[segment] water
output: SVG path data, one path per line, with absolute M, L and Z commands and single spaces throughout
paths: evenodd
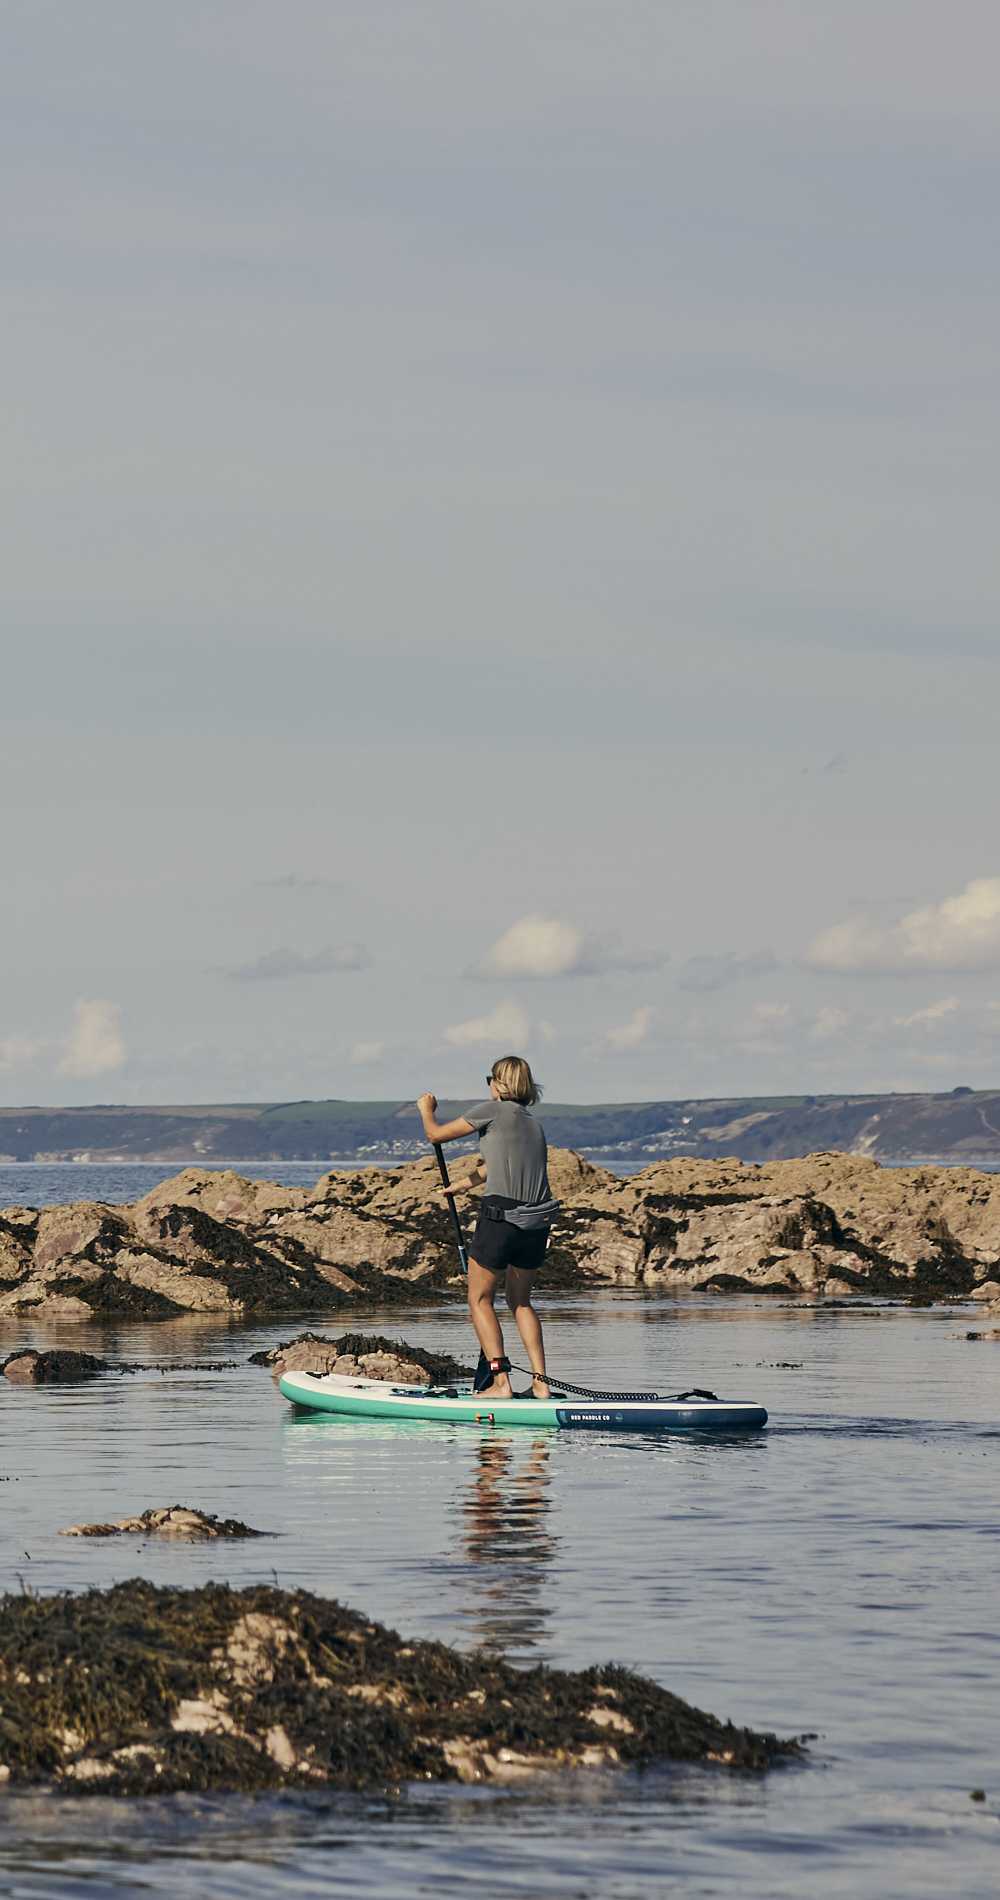
M 39 1207 L 72 1201 L 98 1200 L 116 1205 L 140 1199 L 164 1180 L 179 1172 L 182 1164 L 124 1162 L 114 1163 L 31 1163 L 0 1164 L 0 1206 L 17 1205 Z M 236 1162 L 231 1165 L 245 1178 L 272 1181 L 286 1186 L 311 1187 L 334 1165 L 313 1160 L 269 1163 Z M 356 1167 L 358 1163 L 344 1162 L 344 1167 Z
M 0 1389 L 0 1579 L 4 1588 L 77 1588 L 140 1574 L 165 1583 L 277 1581 L 337 1595 L 407 1632 L 571 1667 L 610 1657 L 637 1667 L 714 1713 L 787 1734 L 818 1730 L 808 1765 L 745 1781 L 688 1769 L 630 1778 L 602 1777 L 520 1794 L 444 1789 L 387 1798 L 186 1799 L 132 1804 L 14 1795 L 0 1797 L 0 1869 L 13 1896 L 227 1895 L 439 1895 L 445 1882 L 478 1896 L 796 1896 L 994 1896 L 1000 1885 L 1000 1787 L 997 1780 L 997 1345 L 965 1341 L 973 1309 L 809 1310 L 750 1298 L 655 1298 L 612 1291 L 546 1303 L 551 1364 L 586 1382 L 697 1383 L 767 1403 L 773 1422 L 761 1437 L 729 1443 L 294 1418 L 248 1353 L 296 1330 L 286 1322 L 244 1329 L 201 1317 L 157 1326 L 11 1328 L 2 1344 L 70 1344 L 146 1362 L 239 1359 L 233 1372 L 140 1373 L 78 1388 Z M 276 1536 L 241 1546 L 162 1548 L 141 1540 L 63 1540 L 58 1527 L 178 1500 L 244 1519 Z M 460 1310 L 352 1310 L 351 1323 L 464 1353 L 467 1333 Z

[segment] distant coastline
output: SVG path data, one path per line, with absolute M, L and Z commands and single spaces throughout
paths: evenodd
M 959 1087 L 946 1093 L 834 1094 L 800 1096 L 682 1099 L 584 1105 L 546 1103 L 543 1113 L 551 1139 L 615 1170 L 672 1157 L 766 1162 L 829 1150 L 867 1155 L 886 1164 L 946 1164 L 988 1168 L 1000 1167 L 1000 1091 Z M 319 1163 L 327 1167 L 403 1163 L 425 1152 L 412 1102 L 331 1100 L 282 1103 L 139 1106 L 104 1104 L 76 1108 L 27 1106 L 0 1109 L 0 1164 L 163 1165 L 237 1166 L 248 1163 Z M 466 1102 L 443 1103 L 446 1113 L 460 1113 Z

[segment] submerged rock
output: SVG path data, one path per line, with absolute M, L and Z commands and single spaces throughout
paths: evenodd
M 541 1277 L 545 1288 L 621 1285 L 667 1290 L 764 1292 L 815 1299 L 996 1297 L 1000 1288 L 1000 1176 L 955 1167 L 883 1168 L 867 1157 L 827 1153 L 755 1166 L 730 1159 L 659 1161 L 632 1178 L 622 1179 L 566 1151 L 552 1150 L 549 1175 L 562 1207 Z M 433 1158 L 399 1166 L 326 1174 L 310 1189 L 288 1189 L 222 1172 L 189 1167 L 128 1208 L 91 1203 L 41 1212 L 12 1207 L 0 1215 L 0 1315 L 21 1319 L 166 1318 L 193 1311 L 237 1317 L 324 1313 L 357 1299 L 379 1304 L 464 1288 Z M 461 1203 L 470 1236 L 475 1201 Z
M 41 1384 L 78 1382 L 92 1378 L 110 1369 L 108 1362 L 88 1353 L 71 1350 L 58 1350 L 43 1352 L 28 1349 L 10 1355 L 0 1366 L 4 1376 L 12 1383 L 37 1385 Z
M 525 1780 L 551 1769 L 649 1765 L 666 1760 L 718 1764 L 728 1769 L 759 1770 L 802 1755 L 801 1744 L 735 1726 L 696 1709 L 644 1677 L 611 1665 L 574 1672 L 516 1668 L 501 1659 L 468 1657 L 441 1643 L 410 1641 L 334 1601 L 271 1587 L 171 1589 L 133 1580 L 102 1591 L 0 1597 L 0 1681 L 5 1715 L 0 1729 L 0 1781 L 114 1795 L 283 1788 L 386 1788 L 414 1781 L 504 1782 Z
M 345 1334 L 335 1339 L 307 1332 L 274 1348 L 251 1354 L 249 1363 L 270 1367 L 276 1383 L 286 1371 L 304 1371 L 321 1375 L 330 1372 L 385 1380 L 391 1383 L 436 1384 L 472 1379 L 472 1372 L 448 1355 L 437 1354 L 377 1335 Z
M 61 1531 L 61 1535 L 81 1537 L 100 1537 L 126 1534 L 159 1535 L 191 1539 L 248 1538 L 266 1535 L 235 1519 L 221 1519 L 209 1513 L 179 1505 L 167 1507 L 153 1507 L 136 1516 L 100 1523 L 72 1525 Z

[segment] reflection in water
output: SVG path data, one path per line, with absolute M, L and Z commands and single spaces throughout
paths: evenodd
M 462 1542 L 470 1564 L 465 1574 L 471 1587 L 463 1619 L 471 1623 L 476 1643 L 493 1652 L 544 1647 L 551 1613 L 552 1583 L 549 1572 L 559 1544 L 546 1525 L 551 1506 L 550 1437 L 542 1434 L 525 1444 L 515 1438 L 484 1435 L 477 1449 L 471 1480 L 455 1507 L 462 1516 Z

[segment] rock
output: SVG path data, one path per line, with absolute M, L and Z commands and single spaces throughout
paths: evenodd
M 42 1352 L 25 1350 L 10 1355 L 0 1367 L 5 1378 L 15 1384 L 33 1385 L 78 1382 L 92 1378 L 111 1369 L 107 1361 L 88 1353 L 66 1350 Z
M 139 1515 L 105 1523 L 77 1524 L 60 1531 L 61 1535 L 81 1537 L 100 1537 L 125 1534 L 160 1535 L 190 1539 L 247 1538 L 266 1535 L 234 1519 L 223 1519 L 185 1506 L 176 1505 L 168 1507 L 156 1507 L 148 1509 Z
M 748 1772 L 802 1757 L 802 1744 L 722 1722 L 639 1675 L 611 1665 L 574 1672 L 539 1668 L 523 1671 L 491 1655 L 486 1695 L 482 1660 L 436 1642 L 411 1641 L 330 1599 L 263 1586 L 238 1591 L 215 1583 L 196 1589 L 160 1588 L 137 1578 L 106 1590 L 0 1597 L 0 1778 L 10 1785 L 123 1796 L 182 1792 L 399 1788 L 410 1782 L 506 1782 L 527 1780 L 554 1769 L 641 1767 L 674 1759 Z
M 115 1259 L 115 1273 L 119 1283 L 141 1288 L 159 1295 L 176 1307 L 192 1311 L 239 1311 L 240 1303 L 233 1298 L 228 1286 L 212 1276 L 193 1273 L 184 1263 L 167 1263 L 162 1258 L 147 1252 L 132 1252 L 124 1248 Z
M 756 1199 L 774 1195 L 806 1195 L 832 1214 L 843 1247 L 858 1256 L 858 1269 L 868 1281 L 880 1273 L 888 1282 L 910 1281 L 907 1291 L 932 1290 L 943 1297 L 965 1294 L 990 1266 L 1000 1264 L 1000 1177 L 971 1169 L 946 1167 L 884 1168 L 868 1157 L 834 1153 L 747 1167 L 737 1162 L 682 1160 L 657 1163 L 630 1179 L 627 1188 L 644 1200 L 652 1193 L 695 1194 L 721 1204 L 723 1199 Z
M 78 1203 L 44 1208 L 39 1212 L 33 1248 L 33 1265 L 36 1272 L 52 1269 L 64 1262 L 106 1262 L 112 1258 L 127 1231 L 126 1217 L 122 1212 L 99 1203 Z
M 285 1372 L 294 1370 L 322 1374 L 333 1371 L 346 1376 L 357 1375 L 405 1384 L 441 1384 L 472 1379 L 472 1372 L 447 1355 L 436 1354 L 376 1335 L 346 1334 L 337 1339 L 306 1333 L 277 1347 L 252 1354 L 249 1363 L 270 1366 L 276 1383 Z
M 558 1148 L 550 1153 L 550 1177 L 563 1207 L 545 1263 L 543 1285 L 556 1289 L 616 1284 L 662 1290 L 770 1292 L 811 1298 L 1000 1298 L 1000 1176 L 953 1168 L 884 1169 L 867 1157 L 831 1153 L 749 1167 L 734 1159 L 661 1161 L 626 1180 Z M 9 1208 L 0 1218 L 0 1318 L 165 1318 L 192 1311 L 240 1316 L 320 1313 L 357 1299 L 381 1303 L 462 1289 L 463 1282 L 433 1160 L 324 1175 L 311 1190 L 247 1181 L 233 1172 L 186 1169 L 129 1208 L 90 1203 L 41 1211 Z M 461 1203 L 467 1234 L 475 1218 L 475 1200 Z
M 186 1169 L 161 1183 L 135 1204 L 135 1214 L 140 1221 L 146 1212 L 153 1214 L 162 1207 L 187 1205 L 198 1208 L 219 1221 L 235 1221 L 244 1226 L 259 1224 L 270 1214 L 303 1205 L 307 1191 L 302 1188 L 287 1188 L 270 1182 L 250 1180 L 231 1170 Z
M 88 1303 L 73 1296 L 36 1290 L 29 1287 L 26 1292 L 29 1296 L 8 1304 L 0 1300 L 0 1314 L 12 1313 L 50 1322 L 92 1322 L 95 1316 L 95 1309 Z
M 37 1230 L 38 1210 L 19 1205 L 10 1205 L 0 1209 L 0 1223 L 16 1231 L 31 1235 Z
M 0 1284 L 17 1281 L 30 1272 L 33 1251 L 34 1229 L 17 1221 L 13 1217 L 25 1210 L 9 1208 L 0 1212 Z

